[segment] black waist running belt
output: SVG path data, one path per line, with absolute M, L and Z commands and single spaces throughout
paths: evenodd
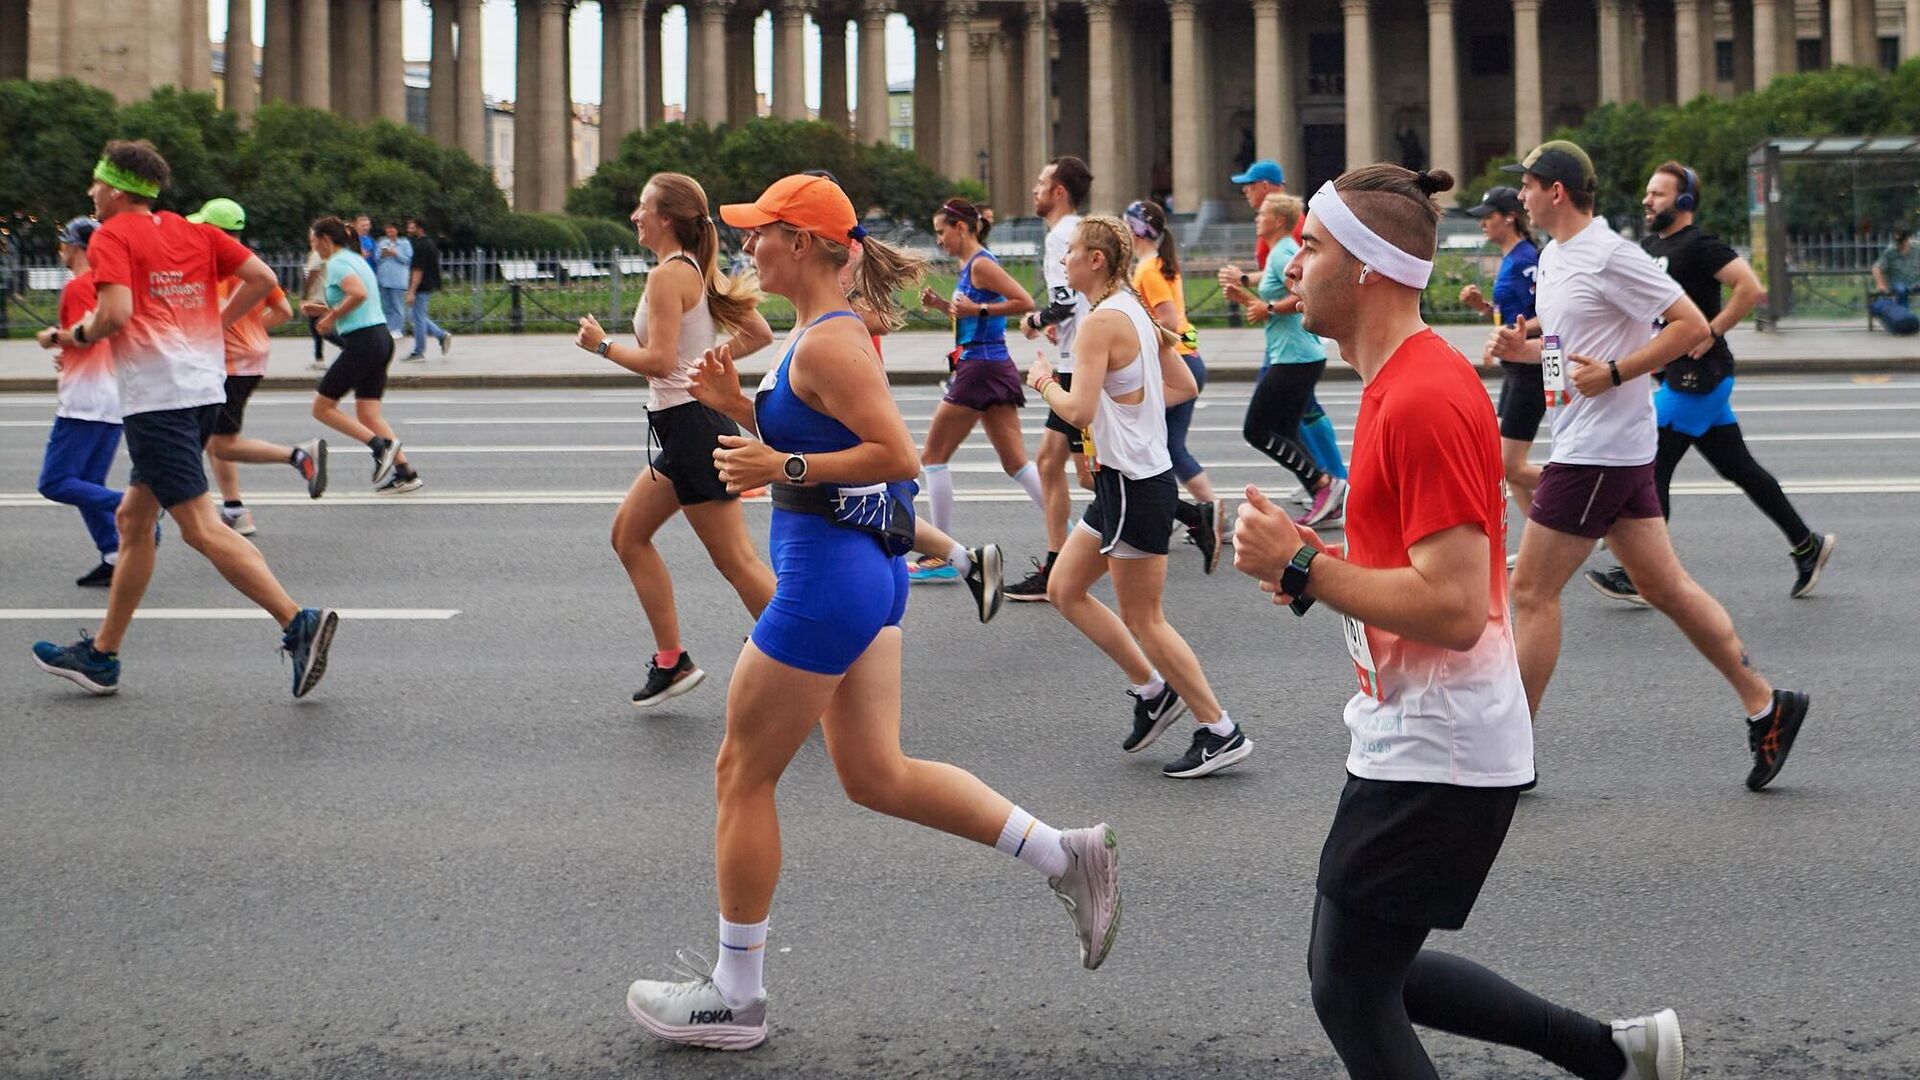
M 826 517 L 839 526 L 871 534 L 879 538 L 891 556 L 902 556 L 912 550 L 915 530 L 913 501 L 918 486 L 912 481 L 887 484 L 802 486 L 777 481 L 770 489 L 774 508 Z

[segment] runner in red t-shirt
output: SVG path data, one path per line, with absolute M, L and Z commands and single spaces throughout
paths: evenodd
M 151 207 L 171 175 L 167 163 L 149 142 L 111 141 L 95 168 L 89 192 L 102 225 L 88 243 L 98 291 L 97 307 L 86 318 L 51 335 L 53 344 L 89 344 L 111 338 L 120 386 L 124 433 L 133 468 L 118 513 L 120 556 L 112 574 L 108 610 L 95 635 L 65 646 L 41 640 L 33 648 L 36 665 L 99 696 L 117 691 L 120 671 L 117 649 L 153 573 L 157 519 L 163 509 L 172 515 L 186 543 L 204 555 L 235 588 L 273 615 L 283 628 L 283 648 L 293 660 L 292 693 L 302 698 L 320 679 L 338 618 L 332 610 L 301 607 L 285 593 L 257 548 L 222 524 L 209 493 L 201 456 L 225 399 L 223 329 L 268 296 L 276 283 L 271 269 L 227 234 Z M 217 283 L 228 276 L 242 283 L 223 310 Z
M 99 222 L 91 217 L 77 217 L 60 228 L 59 259 L 74 276 L 61 289 L 57 324 L 36 335 L 43 348 L 59 348 L 56 416 L 46 446 L 37 488 L 43 498 L 77 507 L 100 555 L 98 565 L 75 581 L 81 587 L 108 587 L 118 555 L 119 541 L 115 517 L 123 493 L 105 484 L 121 440 L 121 417 L 111 344 L 102 341 L 87 345 L 57 342 L 60 328 L 81 321 L 97 304 L 96 286 L 86 250 Z
M 1684 1066 L 1678 1019 L 1670 1009 L 1611 1026 L 1536 997 L 1471 961 L 1422 948 L 1431 930 L 1462 927 L 1504 840 L 1521 789 L 1533 779 L 1531 726 L 1505 596 L 1503 475 L 1496 418 L 1473 366 L 1423 323 L 1419 307 L 1438 239 L 1434 195 L 1453 186 L 1451 176 L 1378 165 L 1351 171 L 1315 195 L 1287 281 L 1312 332 L 1333 338 L 1365 384 L 1355 437 L 1344 557 L 1335 554 L 1250 485 L 1235 533 L 1235 565 L 1298 612 L 1319 600 L 1340 614 L 1358 685 L 1344 716 L 1351 733 L 1347 783 L 1321 857 L 1309 961 L 1313 1003 L 1329 1038 L 1352 1076 L 1421 1079 L 1435 1075 L 1413 1025 L 1526 1049 L 1581 1077 L 1597 1080 L 1677 1080 Z

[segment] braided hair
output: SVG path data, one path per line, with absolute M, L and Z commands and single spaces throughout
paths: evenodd
M 1101 254 L 1106 259 L 1110 274 L 1109 289 L 1098 298 L 1088 297 L 1090 305 L 1095 306 L 1123 288 L 1146 310 L 1145 301 L 1134 288 L 1129 271 L 1131 265 L 1133 233 L 1119 218 L 1106 215 L 1089 215 L 1082 218 L 1078 228 L 1078 237 L 1087 248 Z M 1160 343 L 1167 346 L 1178 346 L 1180 337 L 1150 318 Z

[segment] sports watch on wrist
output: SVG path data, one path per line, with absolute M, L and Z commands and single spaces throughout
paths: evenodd
M 1314 600 L 1304 594 L 1309 585 L 1310 567 L 1319 552 L 1310 545 L 1303 545 L 1282 572 L 1279 582 L 1280 591 L 1293 598 L 1289 606 L 1297 616 L 1302 615 L 1313 606 Z
M 807 471 L 807 462 L 803 455 L 796 453 L 789 455 L 784 462 L 783 471 L 785 478 L 789 483 L 798 484 L 804 482 Z
M 609 358 L 612 343 L 610 338 L 604 338 L 601 342 L 595 346 L 594 351 L 603 358 Z

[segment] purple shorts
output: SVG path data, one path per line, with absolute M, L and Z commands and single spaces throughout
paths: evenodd
M 1662 516 L 1655 479 L 1655 465 L 1651 462 L 1635 466 L 1597 466 L 1551 463 L 1545 466 L 1528 515 L 1533 521 L 1556 532 L 1592 539 L 1602 539 L 1617 520 L 1624 518 L 1652 518 Z
M 1009 359 L 964 359 L 957 362 L 943 401 L 975 411 L 984 411 L 994 406 L 1005 405 L 1025 407 L 1024 387 L 1017 366 Z

